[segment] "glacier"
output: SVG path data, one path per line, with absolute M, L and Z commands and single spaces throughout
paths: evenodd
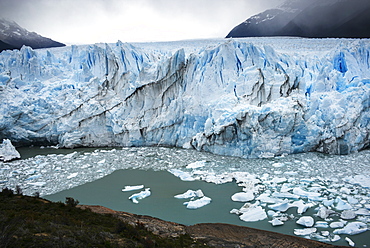
M 3 51 L 0 55 L 0 140 L 9 138 L 16 146 L 39 145 L 56 145 L 67 148 L 80 147 L 129 146 L 174 146 L 246 158 L 270 157 L 288 154 L 315 151 L 332 154 L 348 154 L 370 147 L 370 39 L 306 39 L 278 37 L 187 41 L 156 43 L 132 43 L 99 44 L 35 50 L 24 46 L 18 51 Z

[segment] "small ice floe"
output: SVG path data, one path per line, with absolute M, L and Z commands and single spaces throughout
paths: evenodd
M 341 220 L 339 221 L 333 222 L 329 224 L 330 228 L 336 229 L 334 228 L 340 228 L 344 227 L 344 225 L 348 222 L 346 221 Z
M 315 192 L 311 192 L 305 191 L 300 188 L 294 188 L 293 190 L 293 194 L 297 195 L 304 198 L 308 198 L 310 200 L 317 201 L 321 201 L 324 199 L 320 197 L 322 195 L 319 193 Z
M 272 218 L 274 219 L 268 222 L 272 224 L 272 226 L 279 226 L 284 224 L 284 222 L 277 218 Z
M 247 191 L 249 192 L 241 192 L 235 193 L 235 194 L 231 196 L 232 201 L 241 202 L 248 202 L 254 200 L 255 196 L 254 198 L 254 193 L 251 191 Z
M 355 212 L 357 215 L 370 216 L 370 211 L 368 209 L 364 208 L 361 208 L 356 211 Z
M 273 163 L 272 166 L 276 168 L 279 168 L 284 166 L 286 164 L 277 162 L 275 163 Z
M 260 206 L 254 206 L 252 207 L 246 208 L 244 212 L 238 217 L 242 220 L 246 222 L 252 222 L 259 221 L 263 220 L 267 218 L 267 215 L 264 209 Z
M 336 209 L 341 211 L 344 210 L 348 210 L 352 209 L 352 206 L 347 202 L 343 200 L 338 196 L 335 200 L 336 205 L 335 207 Z
M 342 219 L 349 220 L 356 218 L 357 215 L 356 214 L 353 210 L 344 210 L 341 214 L 341 216 L 340 216 Z
M 297 207 L 297 213 L 300 214 L 301 214 L 307 211 L 307 209 L 315 205 L 311 203 L 309 203 L 305 204 L 303 200 L 298 200 L 300 201 L 294 201 L 291 205 L 291 207 Z
M 307 227 L 312 227 L 314 224 L 315 223 L 313 218 L 310 216 L 303 216 L 299 218 L 296 222 L 297 224 Z
M 286 211 L 291 207 L 293 206 L 289 203 L 289 200 L 285 200 L 282 202 L 267 206 L 271 209 L 277 211 L 284 212 Z
M 354 235 L 367 231 L 368 229 L 366 224 L 361 222 L 350 222 L 343 228 L 334 230 L 333 233 L 336 234 L 343 234 Z
M 294 229 L 294 234 L 300 236 L 304 236 L 309 235 L 316 232 L 317 230 L 317 228 L 305 228 L 303 229 Z
M 207 205 L 211 202 L 211 198 L 204 196 L 200 198 L 199 199 L 183 203 L 185 204 L 188 209 L 197 209 Z
M 297 195 L 286 192 L 275 192 L 271 195 L 274 197 L 279 198 L 297 199 L 301 198 Z
M 320 228 L 328 228 L 329 226 L 328 222 L 324 221 L 318 221 L 315 223 L 315 227 Z
M 329 217 L 330 213 L 331 214 L 337 213 L 336 212 L 330 209 L 329 209 L 325 206 L 320 206 L 318 211 L 316 215 L 322 219 L 327 219 L 325 218 Z
M 187 190 L 185 193 L 176 195 L 174 197 L 178 199 L 185 199 L 197 197 L 203 197 L 204 195 L 202 191 L 202 190 L 198 189 L 200 190 L 193 191 L 195 190 Z
M 46 182 L 34 182 L 32 183 L 26 183 L 29 185 L 40 187 L 42 187 L 46 185 Z
M 354 247 L 355 245 L 355 244 L 350 238 L 346 237 L 345 236 L 345 240 L 348 242 L 349 246 Z
M 26 179 L 24 180 L 34 180 L 39 178 L 43 175 L 39 174 L 36 174 L 38 175 L 33 175 L 29 177 Z
M 138 200 L 140 200 L 150 196 L 151 195 L 150 188 L 146 188 L 145 190 L 135 194 L 131 195 L 128 199 L 132 200 L 132 202 L 137 204 L 138 202 L 139 204 Z
M 137 185 L 133 186 L 126 186 L 121 190 L 124 192 L 137 190 L 145 188 L 144 187 L 144 185 Z
M 258 205 L 260 204 L 258 201 L 252 204 L 250 203 L 246 203 L 239 209 L 232 209 L 230 212 L 230 213 L 239 215 L 239 218 L 244 221 L 249 222 L 253 222 L 263 220 L 267 218 L 267 215 L 265 210 L 260 206 Z
M 19 153 L 13 145 L 9 139 L 4 139 L 2 143 L 1 145 L 0 143 L 0 161 L 8 162 L 9 161 L 20 158 L 21 157 Z
M 67 175 L 67 179 L 71 179 L 77 176 L 78 174 L 78 172 L 74 173 L 73 173 L 68 176 Z
M 265 203 L 277 203 L 278 201 L 282 201 L 281 200 L 274 198 L 270 197 L 270 193 L 264 193 L 260 195 L 255 199 Z
M 206 160 L 201 160 L 203 161 L 198 161 L 191 163 L 186 166 L 186 168 L 190 169 L 194 169 L 202 167 L 204 167 L 206 163 Z
M 191 173 L 182 171 L 178 169 L 172 169 L 168 170 L 168 171 L 175 176 L 180 178 L 183 181 L 195 181 L 195 179 L 193 178 Z

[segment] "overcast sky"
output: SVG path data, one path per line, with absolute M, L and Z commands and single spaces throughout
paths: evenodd
M 284 0 L 0 0 L 0 16 L 14 21 L 28 30 L 67 44 L 80 44 L 104 42 L 115 42 L 119 40 L 126 42 L 165 41 L 192 39 L 214 38 L 225 37 L 232 28 L 249 17 L 266 9 L 279 5 Z

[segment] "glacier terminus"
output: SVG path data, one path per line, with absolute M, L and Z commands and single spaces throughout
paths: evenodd
M 78 147 L 135 146 L 175 146 L 246 158 L 269 157 L 287 154 L 316 151 L 332 154 L 348 154 L 370 147 L 370 39 L 308 39 L 276 37 L 272 38 L 255 38 L 185 41 L 162 43 L 132 43 L 98 44 L 34 50 L 28 47 L 12 51 L 3 51 L 0 55 L 0 140 L 9 139 L 15 146 L 38 145 L 55 145 L 68 148 Z

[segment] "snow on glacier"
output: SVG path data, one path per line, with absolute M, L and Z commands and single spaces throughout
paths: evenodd
M 100 44 L 36 50 L 24 46 L 20 51 L 3 51 L 0 55 L 0 125 L 1 129 L 0 138 L 6 138 L 18 145 L 39 144 L 58 145 L 62 147 L 95 146 L 142 146 L 155 145 L 185 147 L 220 154 L 250 158 L 257 157 L 267 157 L 300 152 L 317 151 L 336 154 L 346 154 L 360 150 L 369 146 L 370 67 L 369 40 L 331 39 L 323 40 L 283 38 L 265 38 L 259 39 L 216 40 L 129 44 L 120 42 L 113 44 Z

